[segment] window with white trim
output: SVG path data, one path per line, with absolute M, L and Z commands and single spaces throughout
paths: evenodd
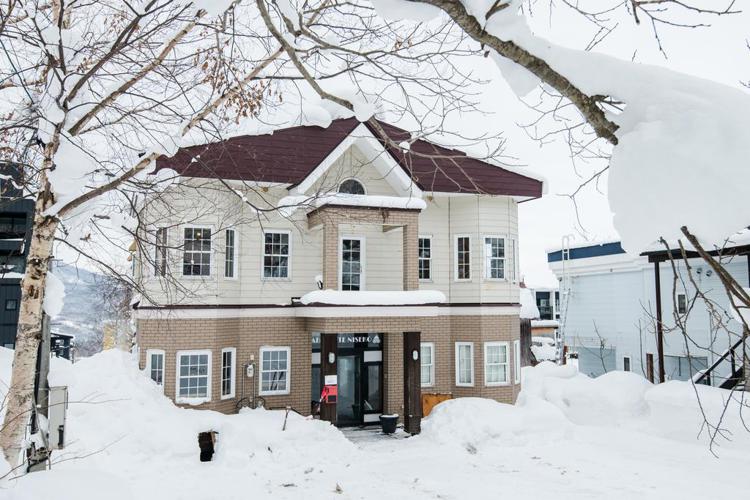
M 364 239 L 360 238 L 342 238 L 341 243 L 341 267 L 340 272 L 341 290 L 348 291 L 358 291 L 364 289 L 363 262 Z
M 221 373 L 221 398 L 224 399 L 235 397 L 235 376 L 236 368 L 235 364 L 236 354 L 236 348 L 222 348 Z
M 432 238 L 428 236 L 420 236 L 418 240 L 418 264 L 419 280 L 428 281 L 432 279 L 431 272 L 432 268 L 431 264 L 432 260 L 432 246 L 431 244 Z
M 290 246 L 290 232 L 286 231 L 264 231 L 263 266 L 263 279 L 286 279 L 290 277 L 289 268 Z
M 514 380 L 517 385 L 521 382 L 521 359 L 520 340 L 515 340 L 513 344 L 514 356 L 514 368 L 515 378 Z
M 471 342 L 457 342 L 455 345 L 455 358 L 456 380 L 456 386 L 474 386 L 474 352 L 473 354 L 474 344 Z
M 687 310 L 687 299 L 685 294 L 678 294 L 677 297 L 677 304 L 678 314 L 686 314 Z
M 456 239 L 455 252 L 456 250 L 455 259 L 455 280 L 471 280 L 471 240 L 470 236 L 457 236 Z
M 289 394 L 289 379 L 290 347 L 262 347 L 260 350 L 260 395 Z
M 435 381 L 435 364 L 434 359 L 435 345 L 431 342 L 421 342 L 420 347 L 421 373 L 421 387 L 429 387 L 434 385 Z
M 484 238 L 485 246 L 485 279 L 505 279 L 506 275 L 506 270 L 505 238 L 496 236 L 487 236 Z
M 156 229 L 156 234 L 154 266 L 154 271 L 156 276 L 165 276 L 167 273 L 167 255 L 168 229 L 165 227 Z
M 156 349 L 148 349 L 146 352 L 146 371 L 151 379 L 159 385 L 164 386 L 164 360 L 165 354 L 164 350 Z
M 211 237 L 212 229 L 204 227 L 184 227 L 184 233 L 183 256 L 183 276 L 209 276 L 211 267 Z
M 211 352 L 207 350 L 198 350 L 194 351 L 179 351 L 177 354 L 177 371 L 176 398 L 178 403 L 183 402 L 193 403 L 210 401 L 211 397 Z
M 488 342 L 484 344 L 484 364 L 485 386 L 502 385 L 509 383 L 509 354 L 508 352 L 509 346 L 508 342 Z
M 351 178 L 345 180 L 340 183 L 339 188 L 339 193 L 359 195 L 365 195 L 366 191 L 362 183 L 356 179 Z
M 224 276 L 227 278 L 236 278 L 237 247 L 236 244 L 236 231 L 233 229 L 227 229 L 225 232 L 225 263 Z

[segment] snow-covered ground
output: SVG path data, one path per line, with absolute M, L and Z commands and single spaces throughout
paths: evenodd
M 0 498 L 12 500 L 161 498 L 165 499 L 352 498 L 429 498 L 434 499 L 567 498 L 674 498 L 687 499 L 742 498 L 750 485 L 750 434 L 742 428 L 736 402 L 727 411 L 725 426 L 731 433 L 731 441 L 721 440 L 716 458 L 709 451 L 694 388 L 683 381 L 654 386 L 633 373 L 612 372 L 594 380 L 548 363 L 524 371 L 524 391 L 515 407 L 475 398 L 444 402 L 423 423 L 423 433 L 417 437 L 349 440 L 341 432 L 325 423 L 290 414 L 286 432 L 282 430 L 284 412 L 255 410 L 229 416 L 207 411 L 175 408 L 137 368 L 132 357 L 119 351 L 108 351 L 71 365 L 61 361 L 53 364 L 53 384 L 69 384 L 71 402 L 68 417 L 68 449 L 55 455 L 53 471 L 36 473 L 0 484 Z M 200 463 L 196 433 L 207 430 L 219 431 L 218 448 L 213 462 Z M 729 392 L 703 386 L 698 389 L 704 408 L 714 420 Z M 5 387 L 9 378 L 11 351 L 0 349 L 0 387 Z

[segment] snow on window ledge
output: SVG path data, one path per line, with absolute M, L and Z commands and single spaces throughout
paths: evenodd
M 447 299 L 442 292 L 433 290 L 393 291 L 340 291 L 331 289 L 312 291 L 301 297 L 300 302 L 305 305 L 316 304 L 349 305 L 359 306 L 380 305 L 420 305 L 444 303 Z

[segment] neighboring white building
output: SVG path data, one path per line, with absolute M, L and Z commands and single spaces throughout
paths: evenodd
M 651 370 L 654 379 L 659 379 L 658 354 L 656 336 L 656 268 L 659 274 L 664 340 L 664 368 L 666 379 L 686 380 L 696 373 L 713 365 L 740 337 L 741 329 L 739 323 L 723 312 L 729 332 L 712 329 L 709 312 L 702 301 L 696 301 L 687 318 L 687 328 L 691 342 L 675 328 L 675 314 L 684 316 L 696 291 L 685 273 L 685 261 L 676 263 L 681 278 L 674 289 L 673 271 L 664 251 L 635 256 L 625 253 L 619 242 L 572 247 L 563 267 L 563 251 L 548 251 L 548 264 L 558 279 L 562 280 L 565 266 L 570 289 L 563 327 L 566 344 L 570 352 L 578 352 L 580 372 L 594 376 L 613 370 L 634 371 L 648 377 Z M 721 283 L 704 261 L 696 257 L 689 260 L 698 287 L 723 310 L 728 310 L 729 303 Z M 738 254 L 725 266 L 743 286 L 748 282 L 748 256 Z M 730 358 L 726 357 L 712 373 L 711 384 L 720 385 L 731 375 Z

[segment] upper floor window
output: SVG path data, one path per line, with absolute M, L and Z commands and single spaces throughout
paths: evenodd
M 264 236 L 263 265 L 263 277 L 267 279 L 280 278 L 289 278 L 290 234 L 288 231 L 283 232 L 279 231 L 265 231 Z
M 487 236 L 485 239 L 485 278 L 490 279 L 506 279 L 506 270 L 505 239 L 500 237 L 492 236 Z
M 471 280 L 471 258 L 470 254 L 471 240 L 470 236 L 456 236 L 456 280 Z
M 362 183 L 355 179 L 345 179 L 339 186 L 339 192 L 341 193 L 359 195 L 365 195 L 366 193 L 365 189 Z
M 210 228 L 192 227 L 185 227 L 184 232 L 183 261 L 183 275 L 188 276 L 209 276 L 211 265 L 211 235 L 212 231 Z
M 156 232 L 156 239 L 155 254 L 154 267 L 156 276 L 165 276 L 167 271 L 167 242 L 168 232 L 167 228 L 158 228 Z
M 236 256 L 236 234 L 234 229 L 227 229 L 225 232 L 225 267 L 224 276 L 228 278 L 235 278 Z
M 432 257 L 431 252 L 431 237 L 423 236 L 418 239 L 418 260 L 419 280 L 431 280 L 431 261 Z
M 363 275 L 363 240 L 359 238 L 343 238 L 341 241 L 341 290 L 356 291 L 363 289 L 364 282 Z

